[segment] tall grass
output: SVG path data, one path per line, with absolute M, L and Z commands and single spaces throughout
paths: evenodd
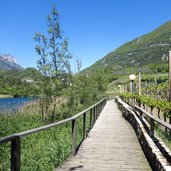
M 55 128 L 50 129 L 27 137 L 22 140 L 21 163 L 21 170 L 26 171 L 34 170 L 37 171 L 50 171 L 61 164 L 64 160 L 70 156 L 71 152 L 71 128 L 70 124 L 66 124 L 65 126 L 59 126 Z
M 170 132 L 165 130 L 166 129 L 161 126 L 157 125 L 156 128 L 156 132 L 160 139 L 165 143 L 167 147 L 171 150 L 171 139 Z
M 64 125 L 57 126 L 44 131 L 27 136 L 21 139 L 21 171 L 51 171 L 55 168 L 62 164 L 71 154 L 72 144 L 72 139 L 71 135 L 72 133 L 71 122 Z M 26 130 L 38 127 L 47 124 L 48 121 L 42 121 L 40 116 L 38 115 L 37 110 L 33 107 L 27 106 L 20 114 L 12 115 L 4 115 L 0 114 L 0 137 L 1 137 Z M 10 170 L 10 143 L 6 143 L 4 144 L 0 144 L 0 171 L 6 171 Z M 79 145 L 82 140 L 83 136 L 83 115 L 77 119 L 77 145 Z M 86 129 L 89 130 L 90 128 L 90 118 L 89 116 L 90 112 L 88 112 L 86 122 Z M 33 115 L 29 114 L 31 110 L 34 110 Z

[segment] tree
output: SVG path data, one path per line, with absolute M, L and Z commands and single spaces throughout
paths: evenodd
M 69 60 L 73 56 L 69 53 L 68 48 L 68 39 L 64 38 L 63 37 L 63 33 L 60 27 L 59 19 L 59 15 L 57 11 L 55 6 L 53 4 L 51 12 L 48 16 L 47 19 L 47 36 L 43 35 L 45 34 L 36 33 L 34 37 L 34 40 L 38 43 L 35 48 L 37 53 L 40 57 L 37 64 L 39 70 L 42 74 L 42 78 L 41 76 L 39 80 L 39 85 L 43 95 L 41 100 L 40 101 L 42 113 L 42 119 L 44 119 L 44 114 L 48 114 L 50 106 L 53 104 L 52 121 L 54 119 L 54 115 L 56 107 L 56 106 L 55 102 L 54 105 L 53 102 L 56 98 L 61 96 L 62 89 L 67 87 L 70 84 L 69 79 L 71 74 L 70 63 L 69 65 Z

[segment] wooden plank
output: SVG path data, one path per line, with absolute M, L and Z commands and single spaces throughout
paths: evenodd
M 78 170 L 82 171 L 87 170 L 91 171 L 92 170 L 105 171 L 103 170 L 112 171 L 114 170 L 119 171 L 134 171 L 132 170 L 141 171 L 150 171 L 151 169 L 148 163 L 140 146 L 135 133 L 132 127 L 122 116 L 121 112 L 117 108 L 116 104 L 112 101 L 108 101 L 107 103 L 95 124 L 85 140 L 82 144 L 76 156 L 71 158 L 59 168 L 54 171 L 59 171 Z

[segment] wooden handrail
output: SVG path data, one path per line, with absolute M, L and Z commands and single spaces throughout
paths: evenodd
M 134 108 L 141 112 L 143 112 L 143 114 L 144 114 L 148 117 L 152 119 L 159 124 L 165 127 L 170 130 L 171 130 L 171 125 L 168 123 L 158 118 L 153 115 L 152 115 L 148 112 L 141 108 L 135 105 L 134 104 Z
M 168 123 L 156 117 L 143 109 L 138 106 L 134 105 L 132 107 L 128 105 L 128 104 L 124 102 L 119 98 L 118 97 L 118 102 L 120 103 L 126 108 L 130 110 L 132 110 L 136 113 L 138 112 L 140 114 L 140 118 L 142 121 L 144 116 L 145 116 L 149 118 L 150 120 L 150 124 L 149 122 L 150 126 L 150 136 L 154 136 L 154 128 L 155 122 L 156 122 L 161 125 L 168 129 L 169 130 L 171 130 L 171 125 Z
M 106 103 L 107 99 L 106 98 L 86 109 L 71 117 L 67 119 L 43 126 L 33 129 L 25 131 L 7 136 L 0 138 L 0 144 L 8 142 L 11 142 L 11 171 L 20 171 L 20 157 L 21 153 L 20 146 L 20 139 L 31 134 L 33 134 L 41 131 L 46 130 L 52 127 L 65 124 L 69 122 L 72 122 L 72 155 L 75 155 L 77 150 L 76 139 L 76 119 L 83 115 L 83 140 L 85 139 L 87 135 L 86 128 L 86 120 L 87 112 L 90 111 L 90 129 L 91 129 L 96 120 L 102 109 Z
M 10 141 L 16 138 L 17 137 L 21 137 L 21 138 L 26 136 L 30 134 L 31 134 L 45 130 L 49 129 L 50 128 L 55 126 L 64 124 L 68 122 L 76 119 L 81 116 L 85 113 L 91 109 L 95 107 L 99 104 L 106 100 L 107 99 L 104 99 L 102 100 L 81 112 L 77 114 L 72 117 L 65 119 L 61 121 L 60 121 L 50 124 L 43 126 L 33 129 L 29 130 L 14 134 L 4 137 L 0 138 L 0 144 L 3 143 Z

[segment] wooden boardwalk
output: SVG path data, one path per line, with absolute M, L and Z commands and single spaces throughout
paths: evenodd
M 115 101 L 108 101 L 101 114 L 100 115 L 93 128 L 90 132 L 87 138 L 82 144 L 76 156 L 71 158 L 59 168 L 54 171 L 72 171 L 70 170 L 79 171 L 150 171 L 151 169 L 148 163 L 140 146 L 135 133 L 132 127 L 122 116 L 121 112 L 117 108 Z

